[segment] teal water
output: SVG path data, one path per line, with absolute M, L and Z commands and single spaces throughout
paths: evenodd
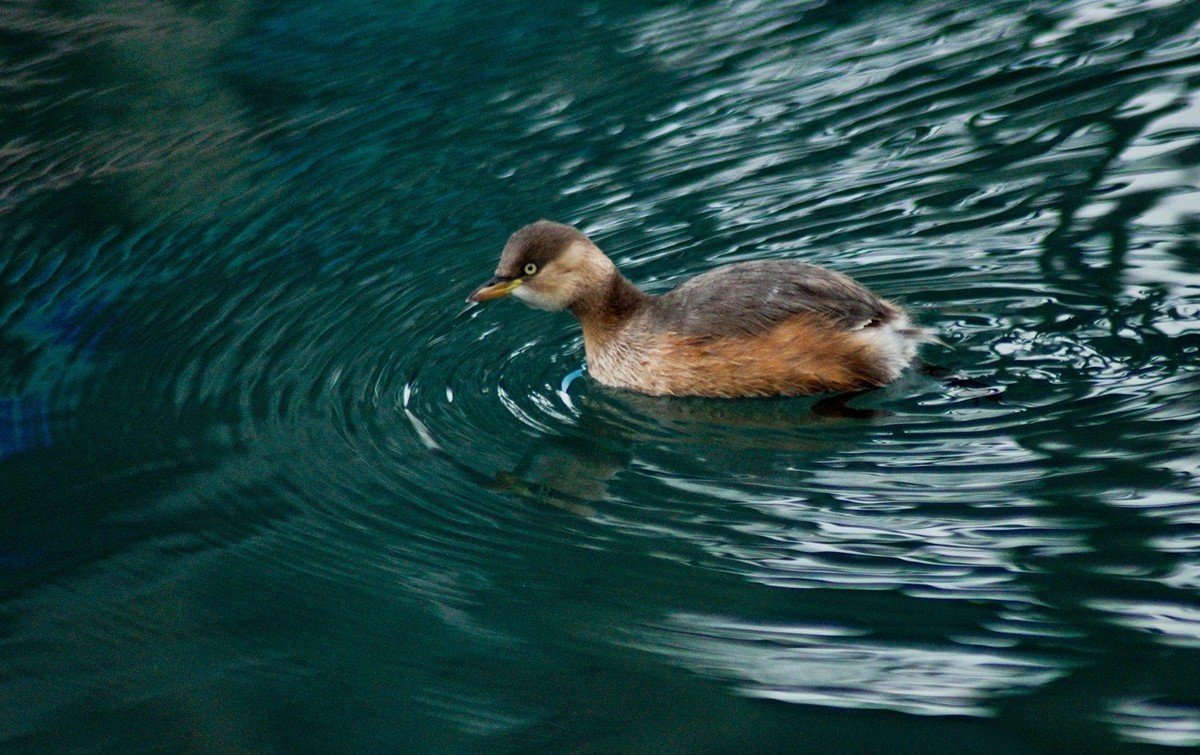
M 753 2 L 436 2 L 0 2 L 0 748 L 7 752 L 1135 752 L 1200 748 L 1200 4 L 1183 2 Z M 923 356 L 991 389 L 914 375 L 855 401 L 876 419 L 815 416 L 812 399 L 720 401 L 650 399 L 604 388 L 576 374 L 584 360 L 575 321 L 506 302 L 472 308 L 463 297 L 490 275 L 508 232 L 540 216 L 578 224 L 595 237 L 633 280 L 657 292 L 726 261 L 799 258 L 844 271 L 908 307 L 946 342 Z

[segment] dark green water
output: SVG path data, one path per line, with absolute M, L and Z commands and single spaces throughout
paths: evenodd
M 1200 746 L 1200 4 L 1184 2 L 476 2 L 0 2 L 0 748 L 5 752 L 1127 752 Z M 490 274 L 508 232 L 540 216 L 580 224 L 639 282 L 656 291 L 729 260 L 794 257 L 834 267 L 905 303 L 946 341 L 924 357 L 1004 392 L 1000 398 L 916 374 L 856 402 L 888 413 L 873 420 L 815 417 L 810 399 L 727 402 L 648 399 L 569 379 L 584 359 L 575 321 L 508 303 L 468 308 L 463 297 Z

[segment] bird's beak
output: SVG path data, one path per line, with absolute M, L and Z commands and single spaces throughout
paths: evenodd
M 522 278 L 508 278 L 500 276 L 494 276 L 482 286 L 476 290 L 468 297 L 467 302 L 482 302 L 507 296 L 523 283 Z

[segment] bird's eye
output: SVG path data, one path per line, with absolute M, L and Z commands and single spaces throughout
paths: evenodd
M 526 263 L 523 269 L 524 275 L 531 276 L 537 273 L 539 267 L 534 263 Z

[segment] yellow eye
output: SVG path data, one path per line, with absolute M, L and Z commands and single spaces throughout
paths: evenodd
M 531 276 L 537 273 L 538 269 L 537 265 L 533 263 L 526 263 L 523 269 L 524 275 Z

